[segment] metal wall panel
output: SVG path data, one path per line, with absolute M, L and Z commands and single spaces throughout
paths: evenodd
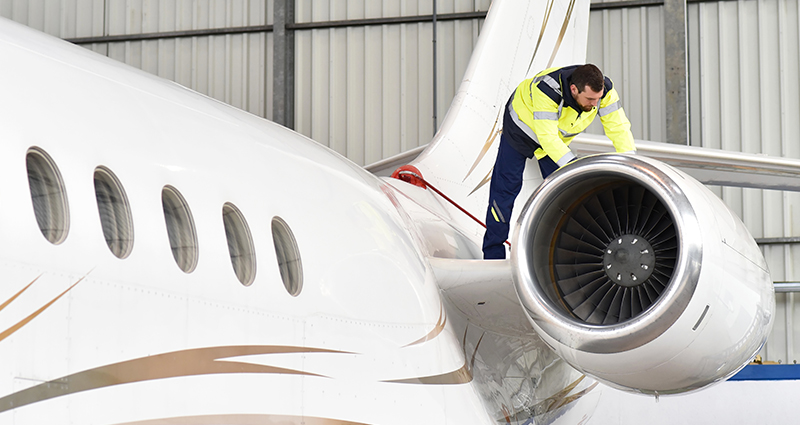
M 625 112 L 631 122 L 634 138 L 659 141 L 666 140 L 666 111 L 664 107 L 665 93 L 663 7 L 656 7 L 604 10 L 594 11 L 590 13 L 589 42 L 587 48 L 587 62 L 596 64 L 613 81 L 615 89 L 619 92 Z M 604 134 L 599 120 L 589 128 L 589 133 Z
M 797 0 L 741 0 L 727 2 L 692 4 L 687 9 L 690 58 L 690 144 L 728 150 L 800 158 L 800 120 L 795 116 L 800 107 L 800 35 L 797 29 L 800 19 Z M 739 215 L 755 237 L 800 236 L 800 193 L 730 188 L 714 188 L 715 192 Z M 795 325 L 794 312 L 798 307 L 793 295 L 778 294 L 778 311 L 775 327 L 762 353 L 767 360 L 793 362 L 800 351 L 800 338 L 795 337 L 800 327 Z M 767 245 L 763 249 L 774 281 L 800 281 L 800 245 Z
M 52 35 L 64 38 L 102 35 L 104 27 L 104 0 L 0 0 L 0 16 L 11 19 Z
M 296 31 L 296 100 L 295 123 L 296 130 L 333 149 L 359 164 L 368 164 L 429 142 L 434 133 L 432 23 L 427 23 L 403 24 Z M 437 121 L 441 122 L 459 85 L 477 38 L 480 19 L 462 21 L 445 21 L 437 23 Z M 298 0 L 296 4 L 296 19 L 297 23 L 425 15 L 433 14 L 431 0 L 381 1 L 351 0 L 333 0 L 326 2 Z M 437 0 L 437 14 L 488 10 L 489 0 Z
M 159 76 L 170 79 L 204 94 L 269 119 L 272 111 L 271 97 L 272 71 L 272 35 L 265 33 L 257 33 L 105 43 L 94 43 L 85 47 Z M 0 15 L 62 38 L 135 34 L 272 24 L 272 0 L 20 0 L 0 0 Z

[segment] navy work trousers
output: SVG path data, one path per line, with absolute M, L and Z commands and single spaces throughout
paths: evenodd
M 510 220 L 514 203 L 521 189 L 524 169 L 527 157 L 521 154 L 509 144 L 506 134 L 502 133 L 496 161 L 492 174 L 490 186 L 489 203 L 486 218 L 486 232 L 484 237 L 483 246 L 484 259 L 506 259 L 506 250 L 503 245 L 508 237 Z M 558 169 L 558 165 L 547 156 L 538 161 L 543 179 Z

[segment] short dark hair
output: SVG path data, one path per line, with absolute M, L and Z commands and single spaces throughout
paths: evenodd
M 579 93 L 584 91 L 585 87 L 588 86 L 595 92 L 600 92 L 604 87 L 604 76 L 598 67 L 592 64 L 586 64 L 577 67 L 573 72 L 571 78 L 571 84 L 575 85 Z

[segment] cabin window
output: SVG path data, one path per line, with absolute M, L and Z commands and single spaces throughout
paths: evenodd
M 129 203 L 123 188 L 116 176 L 108 169 L 104 167 L 95 168 L 94 179 L 95 192 L 103 232 L 107 245 L 113 254 L 120 259 L 124 259 L 130 254 L 133 244 L 133 225 Z
M 186 273 L 192 272 L 196 268 L 198 257 L 198 252 L 196 231 L 191 212 L 188 205 L 182 195 L 173 187 L 168 185 L 163 188 L 162 193 L 162 204 L 170 247 L 174 258 L 180 269 Z
M 276 216 L 272 220 L 272 233 L 280 274 L 286 289 L 291 296 L 298 296 L 302 288 L 303 277 L 301 260 L 296 240 L 288 224 L 281 218 Z
M 35 217 L 39 228 L 46 239 L 53 244 L 61 244 L 66 238 L 69 225 L 69 216 L 67 198 L 62 178 L 54 162 L 47 153 L 37 147 L 33 147 L 28 150 L 26 157 L 26 163 L 30 190 Z
M 223 220 L 231 262 L 236 275 L 238 279 L 243 285 L 247 286 L 251 285 L 255 278 L 256 266 L 254 248 L 251 233 L 243 215 L 237 207 L 230 203 L 226 203 L 223 207 Z

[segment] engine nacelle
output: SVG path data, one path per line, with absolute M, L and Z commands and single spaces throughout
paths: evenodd
M 651 394 L 670 394 L 695 390 L 730 377 L 748 363 L 762 347 L 771 330 L 775 307 L 773 286 L 764 257 L 742 222 L 713 193 L 688 175 L 654 159 L 632 155 L 604 154 L 584 158 L 550 176 L 528 201 L 514 229 L 515 245 L 511 255 L 516 289 L 524 308 L 541 338 L 573 367 L 618 389 Z

